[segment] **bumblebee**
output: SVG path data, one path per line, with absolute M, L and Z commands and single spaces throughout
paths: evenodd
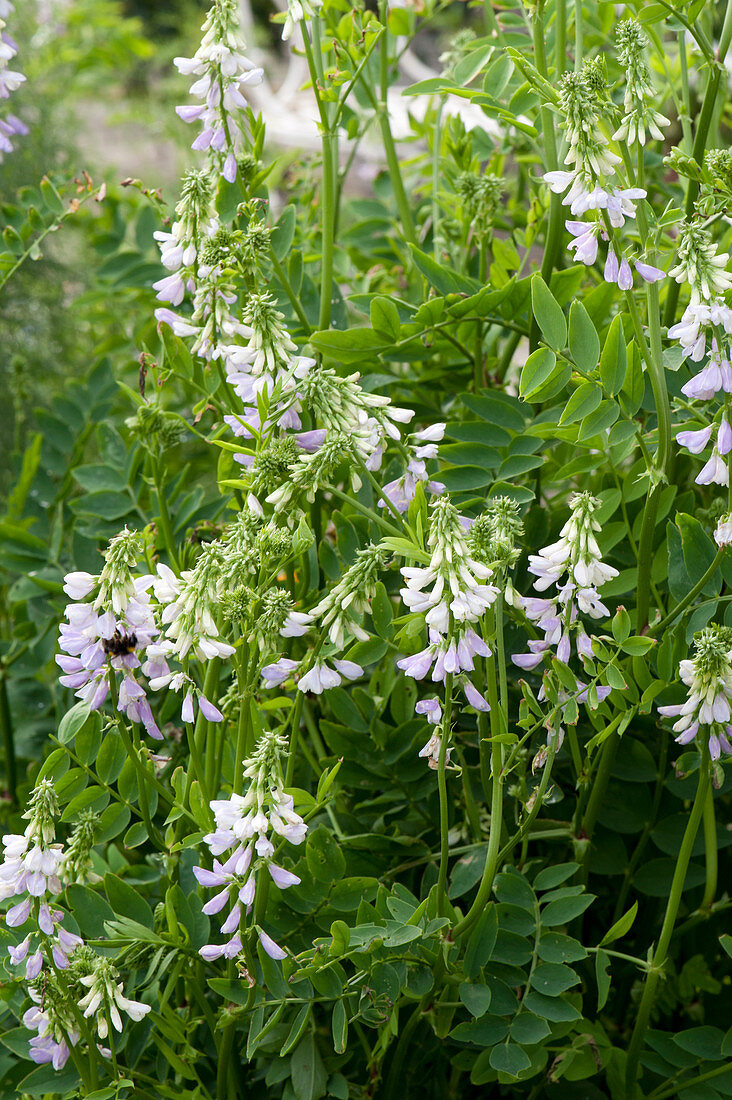
M 137 644 L 137 638 L 135 633 L 125 634 L 116 629 L 112 637 L 103 641 L 103 648 L 106 655 L 113 657 L 120 657 L 125 656 L 133 652 Z

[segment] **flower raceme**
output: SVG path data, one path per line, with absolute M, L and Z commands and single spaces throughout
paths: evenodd
M 240 90 L 241 85 L 260 84 L 263 78 L 263 70 L 255 66 L 244 54 L 245 44 L 238 30 L 238 10 L 235 0 L 216 0 L 202 26 L 202 41 L 193 58 L 176 57 L 175 64 L 181 74 L 197 76 L 189 91 L 194 98 L 202 100 L 200 104 L 183 105 L 176 108 L 177 114 L 186 123 L 200 122 L 202 128 L 191 146 L 195 150 L 208 150 L 214 163 L 228 182 L 234 182 L 237 174 L 237 158 L 242 148 L 242 132 L 236 120 L 237 113 L 248 106 Z
M 680 661 L 679 676 L 687 688 L 687 698 L 684 703 L 657 707 L 660 715 L 677 719 L 673 726 L 677 742 L 683 745 L 706 739 L 712 760 L 718 760 L 721 754 L 732 755 L 732 629 L 712 623 L 695 636 L 693 657 Z
M 551 597 L 521 597 L 521 604 L 528 618 L 544 631 L 544 640 L 529 640 L 529 653 L 513 655 L 512 659 L 520 668 L 533 669 L 542 662 L 544 654 L 555 648 L 558 660 L 567 663 L 571 657 L 573 633 L 578 656 L 592 657 L 591 641 L 579 618 L 579 612 L 597 620 L 610 614 L 600 599 L 597 589 L 619 574 L 616 569 L 602 562 L 596 538 L 600 525 L 594 515 L 600 503 L 588 493 L 574 494 L 570 501 L 571 516 L 561 530 L 559 540 L 529 558 L 529 572 L 535 576 L 534 589 L 542 593 L 555 586 L 557 592 Z
M 194 873 L 202 886 L 218 888 L 217 894 L 203 906 L 203 913 L 213 915 L 228 910 L 219 931 L 228 938 L 224 944 L 206 944 L 200 951 L 203 958 L 210 962 L 222 957 L 232 959 L 243 953 L 241 927 L 244 917 L 252 911 L 258 879 L 265 870 L 278 888 L 285 889 L 300 882 L 299 877 L 274 862 L 275 848 L 273 841 L 280 837 L 298 846 L 305 838 L 307 826 L 295 809 L 292 796 L 284 793 L 280 759 L 287 742 L 276 734 L 264 734 L 260 739 L 251 758 L 244 763 L 244 777 L 250 781 L 246 795 L 233 794 L 227 799 L 214 800 L 210 805 L 217 828 L 203 838 L 213 858 L 213 870 L 195 866 Z M 257 929 L 262 948 L 272 957 L 280 960 L 286 954 L 265 931 Z
M 447 675 L 471 672 L 475 669 L 474 657 L 490 655 L 490 650 L 471 624 L 478 623 L 499 594 L 497 586 L 486 583 L 492 575 L 492 569 L 470 557 L 467 537 L 458 513 L 453 504 L 444 496 L 432 503 L 428 545 L 432 552 L 427 567 L 404 566 L 401 571 L 406 583 L 401 592 L 402 600 L 410 611 L 423 614 L 428 633 L 429 646 L 421 652 L 398 661 L 398 667 L 414 679 L 422 679 L 431 671 L 431 680 L 444 682 Z M 476 688 L 467 688 L 468 681 L 464 676 L 461 681 L 465 691 L 472 694 L 471 705 L 479 701 L 483 710 L 488 706 Z
M 59 807 L 53 781 L 44 778 L 33 790 L 28 807 L 23 816 L 29 823 L 22 835 L 3 836 L 4 858 L 0 870 L 0 900 L 21 897 L 5 914 L 8 928 L 21 928 L 30 921 L 32 926 L 21 943 L 7 947 L 12 966 L 25 965 L 25 978 L 33 1004 L 23 1016 L 24 1025 L 35 1034 L 29 1041 L 29 1056 L 35 1063 L 51 1063 L 55 1069 L 63 1068 L 70 1055 L 69 1045 L 78 1043 L 80 1035 L 76 1016 L 67 1009 L 72 988 L 79 983 L 89 991 L 76 1002 L 86 1017 L 95 1017 L 100 1039 L 107 1036 L 107 1015 L 118 1032 L 122 1030 L 120 1009 L 137 1021 L 150 1011 L 150 1006 L 129 1000 L 122 995 L 122 984 L 115 984 L 119 975 L 109 960 L 96 956 L 80 937 L 63 926 L 64 913 L 54 905 L 70 867 L 62 844 L 56 841 L 56 823 Z M 80 855 L 77 844 L 75 867 Z
M 555 170 L 545 173 L 543 178 L 554 193 L 564 195 L 562 202 L 576 219 L 589 213 L 591 220 L 567 220 L 566 227 L 573 238 L 569 245 L 577 261 L 591 266 L 596 262 L 600 238 L 608 243 L 604 272 L 604 281 L 615 283 L 622 290 L 632 290 L 633 275 L 619 232 L 628 220 L 636 217 L 636 203 L 647 196 L 644 187 L 619 187 L 614 178 L 621 159 L 609 146 L 600 126 L 600 120 L 605 108 L 603 101 L 605 79 L 601 59 L 587 61 L 579 73 L 565 73 L 560 84 L 559 94 L 569 148 L 565 158 L 566 170 Z M 654 137 L 662 138 L 659 125 L 669 122 L 644 102 L 650 86 L 644 54 L 646 38 L 638 25 L 629 19 L 620 25 L 621 57 L 628 68 L 624 122 L 613 137 L 624 141 L 631 133 L 643 143 L 647 127 Z M 632 263 L 643 282 L 655 282 L 665 276 L 661 270 L 637 258 Z
M 23 74 L 9 67 L 18 50 L 17 45 L 5 28 L 7 24 L 4 16 L 12 13 L 14 9 L 10 0 L 6 0 L 5 4 L 0 6 L 0 100 L 5 100 L 24 83 L 26 78 Z M 28 127 L 14 114 L 10 113 L 0 118 L 0 163 L 5 155 L 14 150 L 11 138 L 28 134 Z
M 709 416 L 712 421 L 697 429 L 684 429 L 676 435 L 677 442 L 695 455 L 700 454 L 712 443 L 712 452 L 695 479 L 698 484 L 729 485 L 728 455 L 732 449 L 732 434 L 727 411 L 728 395 L 732 394 L 732 372 L 729 337 L 732 332 L 732 310 L 724 303 L 723 294 L 732 284 L 732 274 L 725 269 L 730 257 L 727 253 L 718 253 L 709 231 L 693 221 L 684 224 L 679 234 L 678 263 L 668 274 L 677 281 L 689 283 L 691 299 L 679 323 L 669 328 L 668 337 L 678 340 L 685 355 L 694 363 L 699 363 L 708 355 L 707 363 L 681 388 L 684 396 L 691 400 L 707 403 L 715 400 L 719 394 L 725 404 L 721 415 L 700 413 L 702 422 Z
M 63 673 L 59 680 L 63 686 L 74 689 L 77 696 L 94 710 L 102 707 L 114 684 L 117 709 L 134 722 L 141 722 L 150 736 L 157 739 L 161 737 L 143 686 L 137 677 L 146 654 L 159 632 L 150 603 L 149 590 L 153 582 L 153 577 L 133 575 L 142 547 L 138 534 L 125 530 L 111 540 L 105 553 L 105 564 L 99 576 L 78 572 L 66 575 L 64 590 L 75 602 L 68 605 L 65 613 L 67 622 L 60 625 L 59 647 L 63 651 L 55 657 Z M 95 592 L 95 599 L 87 600 Z

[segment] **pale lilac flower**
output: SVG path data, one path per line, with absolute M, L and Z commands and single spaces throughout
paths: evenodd
M 715 483 L 726 487 L 729 483 L 729 474 L 728 467 L 726 463 L 715 446 L 712 451 L 712 455 L 695 479 L 696 483 L 704 485 Z
M 694 454 L 699 454 L 704 450 L 710 439 L 712 431 L 712 425 L 695 431 L 689 430 L 678 433 L 676 437 L 677 442 Z
M 415 713 L 425 715 L 429 724 L 437 725 L 441 722 L 442 716 L 442 709 L 439 701 L 436 697 L 418 701 L 415 707 Z
M 287 957 L 286 952 L 266 933 L 260 929 L 259 936 L 260 942 L 265 952 L 274 960 L 282 960 Z
M 599 598 L 597 589 L 618 575 L 618 571 L 602 562 L 596 536 L 601 527 L 593 516 L 599 504 L 587 493 L 574 495 L 570 500 L 571 516 L 560 532 L 560 539 L 529 558 L 528 571 L 535 576 L 534 590 L 542 592 L 554 587 L 557 593 L 551 598 L 521 597 L 521 605 L 528 618 L 544 632 L 544 639 L 529 641 L 529 653 L 512 655 L 512 661 L 527 671 L 542 663 L 544 654 L 554 648 L 558 659 L 567 664 L 571 654 L 571 635 L 575 633 L 577 653 L 591 654 L 591 642 L 578 618 L 580 612 L 596 619 L 608 616 L 609 611 Z
M 258 876 L 265 865 L 272 880 L 279 889 L 286 889 L 301 883 L 298 876 L 272 861 L 275 849 L 269 834 L 280 836 L 299 846 L 305 838 L 307 825 L 295 810 L 293 797 L 282 790 L 280 757 L 285 745 L 284 739 L 275 734 L 264 734 L 260 739 L 251 758 L 245 762 L 244 775 L 250 782 L 245 795 L 233 794 L 227 799 L 217 799 L 210 803 L 216 828 L 203 838 L 213 857 L 213 870 L 194 866 L 194 873 L 200 885 L 220 891 L 202 908 L 207 915 L 217 914 L 230 907 L 220 927 L 221 934 L 228 938 L 225 945 L 208 944 L 200 952 L 205 961 L 214 961 L 220 957 L 235 958 L 242 950 L 240 931 L 244 911 L 249 914 L 254 903 Z
M 660 269 L 656 267 L 640 261 L 635 261 L 634 265 L 637 272 L 646 283 L 654 283 L 665 277 L 665 273 Z

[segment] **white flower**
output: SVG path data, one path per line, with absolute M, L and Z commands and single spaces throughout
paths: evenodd
M 126 1013 L 134 1021 L 139 1021 L 151 1010 L 151 1006 L 143 1003 L 128 999 L 123 995 L 121 982 L 116 982 L 120 974 L 108 959 L 99 958 L 92 973 L 81 978 L 81 983 L 90 991 L 80 999 L 78 1004 L 85 1018 L 96 1017 L 96 1027 L 100 1038 L 106 1038 L 109 1031 L 108 1021 L 111 1021 L 113 1027 L 117 1032 L 122 1032 L 122 1022 L 120 1012 Z

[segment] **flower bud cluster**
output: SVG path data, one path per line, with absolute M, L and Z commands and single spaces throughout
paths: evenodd
M 220 930 L 227 939 L 224 944 L 207 944 L 199 952 L 206 961 L 236 958 L 243 950 L 241 927 L 244 916 L 251 914 L 258 882 L 266 871 L 277 887 L 285 889 L 302 881 L 296 875 L 274 862 L 276 839 L 280 837 L 299 846 L 307 834 L 307 825 L 295 810 L 292 796 L 283 791 L 281 757 L 286 745 L 285 739 L 274 733 L 265 733 L 260 739 L 251 758 L 244 762 L 244 777 L 250 781 L 245 795 L 232 794 L 229 798 L 211 802 L 216 828 L 203 838 L 213 858 L 213 870 L 197 866 L 193 871 L 201 886 L 218 888 L 218 893 L 204 905 L 203 912 L 210 916 L 227 911 Z M 261 929 L 257 929 L 263 949 L 273 958 L 282 960 L 286 953 Z
M 617 32 L 618 60 L 626 72 L 626 87 L 624 99 L 624 115 L 621 125 L 612 137 L 617 141 L 626 141 L 630 144 L 645 144 L 647 130 L 655 141 L 662 141 L 664 136 L 661 128 L 670 124 L 667 118 L 655 110 L 648 100 L 653 94 L 650 71 L 646 55 L 649 40 L 639 24 L 634 19 L 626 19 L 619 23 Z
M 569 246 L 578 261 L 591 266 L 596 262 L 599 238 L 609 242 L 604 270 L 605 281 L 616 283 L 622 291 L 632 289 L 633 275 L 618 234 L 627 219 L 636 218 L 635 202 L 647 196 L 643 188 L 622 188 L 612 182 L 622 158 L 610 150 L 599 124 L 605 106 L 599 91 L 604 85 L 604 76 L 595 63 L 587 61 L 579 73 L 564 73 L 560 85 L 560 100 L 569 147 L 565 162 L 569 169 L 546 172 L 543 177 L 555 194 L 565 194 L 562 203 L 568 206 L 575 217 L 590 212 L 592 216 L 589 221 L 566 221 L 566 227 L 573 238 Z M 633 266 L 644 281 L 654 282 L 663 277 L 663 271 L 636 259 Z
M 363 615 L 370 612 L 370 603 L 380 576 L 386 565 L 387 551 L 378 545 L 372 544 L 357 552 L 355 561 L 344 573 L 341 579 L 311 611 L 311 617 L 321 619 L 321 628 L 328 631 L 329 640 L 338 651 L 343 649 L 349 636 L 359 641 L 367 641 L 370 636 L 360 625 L 360 620 Z

